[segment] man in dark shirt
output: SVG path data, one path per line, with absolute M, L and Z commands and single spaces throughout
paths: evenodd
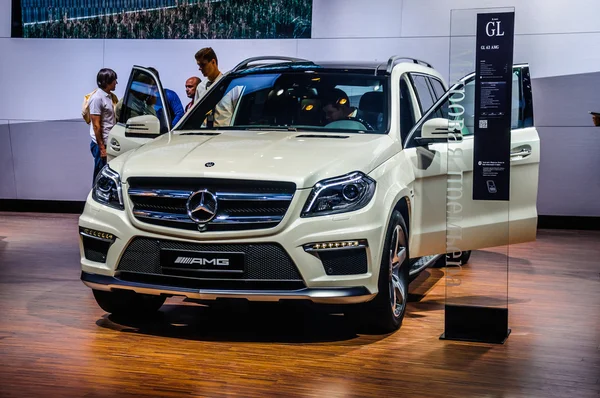
M 173 91 L 169 89 L 165 88 L 164 89 L 167 103 L 170 115 L 172 119 L 171 124 L 171 128 L 173 128 L 185 113 L 181 102 L 177 94 Z M 161 119 L 162 105 L 159 97 L 155 106 L 160 121 Z M 158 71 L 152 67 L 146 68 L 153 72 L 158 79 L 160 79 Z

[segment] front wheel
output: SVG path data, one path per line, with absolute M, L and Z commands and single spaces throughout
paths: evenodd
M 160 296 L 140 294 L 134 292 L 122 291 L 109 291 L 93 290 L 94 297 L 99 306 L 105 311 L 117 315 L 140 316 L 146 316 L 158 311 L 165 301 L 166 297 Z
M 405 314 L 408 297 L 409 273 L 409 262 L 407 230 L 405 222 L 400 212 L 394 211 L 392 215 L 386 236 L 380 268 L 378 283 L 378 293 L 374 299 L 355 308 L 350 313 L 360 323 L 370 327 L 379 332 L 386 333 L 393 332 L 400 327 Z

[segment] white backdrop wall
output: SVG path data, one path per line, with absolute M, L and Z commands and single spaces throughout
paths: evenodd
M 23 199 L 83 200 L 90 188 L 92 168 L 87 125 L 78 119 L 82 96 L 94 88 L 96 72 L 103 67 L 113 68 L 119 75 L 117 94 L 121 97 L 132 65 L 155 66 L 159 71 L 164 85 L 176 91 L 185 106 L 184 80 L 198 73 L 193 56 L 200 47 L 212 46 L 217 52 L 222 70 L 227 70 L 246 57 L 260 55 L 287 55 L 319 60 L 370 60 L 385 61 L 393 53 L 427 60 L 447 78 L 449 74 L 450 10 L 483 7 L 516 7 L 515 62 L 529 62 L 534 80 L 535 117 L 542 141 L 542 157 L 538 211 L 544 215 L 577 215 L 600 216 L 600 156 L 600 128 L 593 129 L 587 110 L 600 110 L 600 52 L 596 50 L 600 39 L 600 1 L 596 0 L 357 0 L 313 0 L 312 39 L 288 40 L 96 40 L 10 39 L 10 0 L 0 0 L 0 82 L 4 92 L 0 99 L 0 198 Z

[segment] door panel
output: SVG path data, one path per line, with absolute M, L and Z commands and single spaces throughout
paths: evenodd
M 473 181 L 473 143 L 472 128 L 473 104 L 472 75 L 464 79 L 464 85 L 453 87 L 417 124 L 405 142 L 405 150 L 415 169 L 415 197 L 412 211 L 414 224 L 411 245 L 411 256 L 419 256 L 444 253 L 447 246 L 464 251 L 535 240 L 537 224 L 537 193 L 540 147 L 538 134 L 533 125 L 532 111 L 525 111 L 527 96 L 531 94 L 523 78 L 529 71 L 517 66 L 515 70 L 515 95 L 513 99 L 513 112 L 517 114 L 513 119 L 513 129 L 511 133 L 511 182 L 510 201 L 476 201 L 472 199 Z M 433 144 L 423 147 L 417 147 L 414 138 L 420 136 L 420 128 L 425 121 L 441 114 L 448 115 L 448 99 L 453 91 L 466 87 L 465 97 L 461 104 L 465 105 L 463 136 L 461 141 Z M 431 164 L 422 163 L 427 156 L 431 159 Z
M 138 137 L 131 133 L 125 134 L 127 121 L 131 118 L 138 116 L 147 115 L 155 116 L 159 119 L 161 135 L 169 131 L 170 122 L 168 112 L 165 112 L 162 104 L 166 104 L 166 97 L 159 79 L 153 72 L 145 68 L 138 66 L 133 66 L 123 99 L 117 104 L 116 108 L 118 124 L 114 126 L 109 135 L 107 149 L 107 160 L 109 161 L 115 157 L 140 146 L 154 139 L 142 136 Z

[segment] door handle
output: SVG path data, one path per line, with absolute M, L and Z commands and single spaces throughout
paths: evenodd
M 510 155 L 511 161 L 514 161 L 523 159 L 531 155 L 533 151 L 529 148 L 521 148 L 515 151 L 511 151 Z

